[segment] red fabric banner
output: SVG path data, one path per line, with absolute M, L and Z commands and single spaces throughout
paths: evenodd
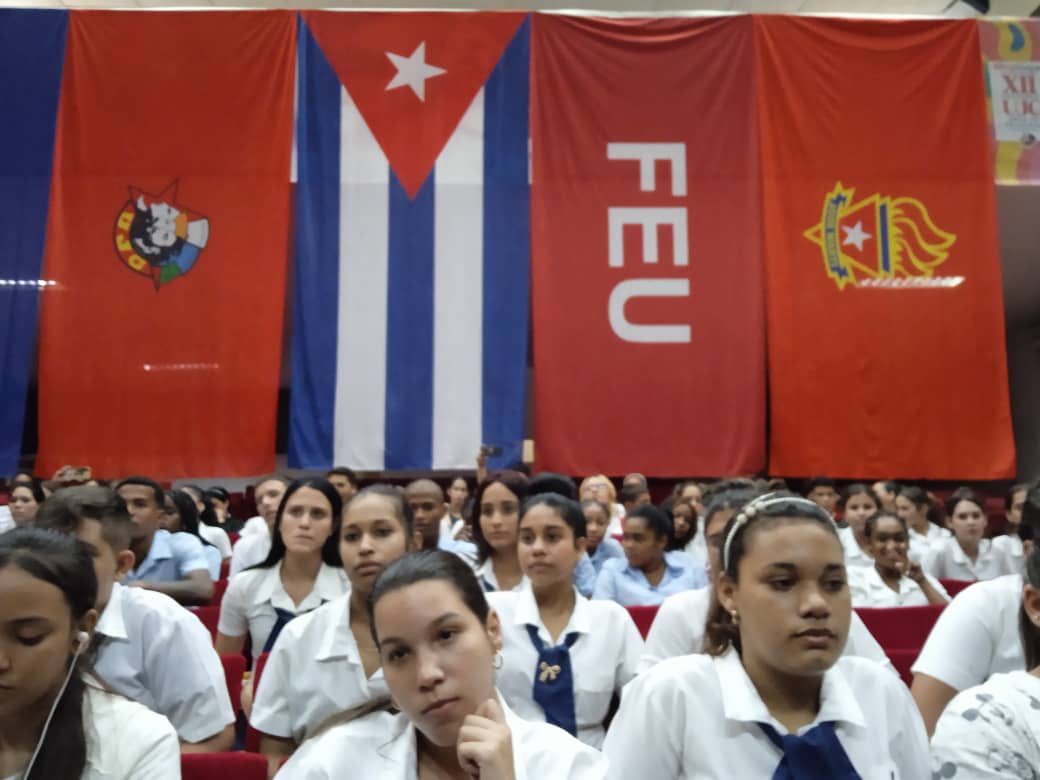
M 707 476 L 757 471 L 764 464 L 764 325 L 759 218 L 759 171 L 753 87 L 753 24 L 751 18 L 612 20 L 535 15 L 532 48 L 532 265 L 535 379 L 535 455 L 538 466 L 573 474 L 620 474 L 635 468 L 655 476 Z
M 766 250 L 771 429 L 770 470 L 774 474 L 993 480 L 1014 475 L 1014 449 L 1010 418 L 993 176 L 977 29 L 974 21 L 869 21 L 756 16 Z
M 289 189 L 296 20 L 292 12 L 147 13 L 71 12 L 58 123 L 45 262 L 45 277 L 57 283 L 46 290 L 41 324 L 38 471 L 48 473 L 65 463 L 90 464 L 104 478 L 143 472 L 162 479 L 193 475 L 251 475 L 272 469 L 289 235 Z

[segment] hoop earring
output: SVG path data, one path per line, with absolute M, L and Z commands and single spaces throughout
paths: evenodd
M 496 651 L 493 660 L 493 667 L 496 671 L 502 669 L 504 662 L 504 657 L 501 651 Z

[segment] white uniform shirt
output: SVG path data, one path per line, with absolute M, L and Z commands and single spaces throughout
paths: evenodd
M 581 741 L 595 748 L 601 747 L 605 733 L 602 725 L 609 709 L 612 696 L 634 677 L 643 642 L 627 610 L 610 601 L 590 601 L 576 592 L 575 608 L 567 625 L 554 642 L 540 616 L 534 595 L 529 587 L 517 592 L 487 593 L 488 603 L 500 616 L 503 639 L 503 666 L 497 673 L 497 685 L 502 695 L 516 714 L 528 721 L 545 721 L 543 708 L 533 700 L 533 688 L 539 655 L 525 626 L 536 625 L 540 637 L 547 647 L 562 643 L 570 632 L 581 634 L 570 649 L 571 665 L 573 678 L 577 735 Z
M 658 663 L 672 657 L 703 652 L 704 633 L 712 596 L 711 586 L 697 590 L 681 592 L 668 597 L 661 605 L 651 626 L 637 669 L 637 673 L 643 673 Z M 889 668 L 894 673 L 894 668 L 881 647 L 856 613 L 853 612 L 847 641 L 843 655 L 867 658 Z
M 99 689 L 88 683 L 83 700 L 83 717 L 86 742 L 86 766 L 81 780 L 181 780 L 180 748 L 175 730 L 164 717 L 135 702 Z
M 953 536 L 949 530 L 929 522 L 927 534 L 922 534 L 909 528 L 909 548 L 908 557 L 923 562 L 930 552 L 932 547 L 940 544 Z
M 252 639 L 252 655 L 254 663 L 262 653 L 271 631 L 277 620 L 276 609 L 283 609 L 298 615 L 314 610 L 324 603 L 335 600 L 348 591 L 349 583 L 343 570 L 323 563 L 311 591 L 299 605 L 294 604 L 291 598 L 286 592 L 280 577 L 282 562 L 266 569 L 255 569 L 240 573 L 231 579 L 221 605 L 218 629 L 220 633 L 233 637 L 242 636 L 248 631 Z
M 370 678 L 366 677 L 359 649 L 350 625 L 350 592 L 287 624 L 276 641 L 265 666 L 261 684 L 257 691 L 250 720 L 254 728 L 269 735 L 285 738 L 290 737 L 300 744 L 333 714 L 343 712 L 388 694 L 381 667 Z
M 848 582 L 852 597 L 853 607 L 879 608 L 928 605 L 928 599 L 920 585 L 906 575 L 902 576 L 898 584 L 899 592 L 892 590 L 882 579 L 875 566 L 868 567 L 848 567 Z M 949 595 L 941 584 L 933 577 L 924 575 L 932 587 L 949 600 Z
M 873 568 L 874 564 L 873 558 L 864 552 L 856 540 L 852 527 L 838 528 L 838 535 L 844 550 L 845 561 L 847 569 L 851 572 L 852 568 L 869 567 Z
M 769 723 L 781 736 L 790 733 L 770 715 L 733 649 L 721 656 L 691 655 L 666 660 L 627 685 L 603 749 L 610 763 L 610 777 L 685 780 L 716 778 L 771 778 L 783 755 L 758 724 Z M 845 656 L 824 674 L 817 719 L 797 732 L 801 735 L 820 722 L 836 721 L 835 732 L 848 757 L 863 780 L 925 780 L 928 776 L 928 744 L 923 722 L 906 686 L 895 676 L 868 660 Z
M 11 514 L 9 507 L 6 505 L 0 505 L 0 534 L 1 534 L 15 527 L 15 523 Z
M 476 567 L 474 571 L 483 588 L 487 591 L 499 591 L 499 587 L 496 575 L 495 575 L 491 558 L 489 558 L 483 563 Z M 528 586 L 529 582 L 525 574 L 519 583 L 510 590 L 516 592 Z
M 933 777 L 957 780 L 1002 780 L 1008 778 L 1035 779 L 1040 768 L 1040 679 L 1024 670 L 992 676 L 985 684 L 961 692 L 949 703 L 939 719 L 931 742 Z
M 942 579 L 973 580 L 987 580 L 1006 575 L 1020 572 L 1021 568 L 1016 568 L 1005 551 L 993 545 L 990 539 L 982 539 L 979 543 L 977 560 L 973 563 L 964 552 L 955 538 L 951 537 L 938 544 L 934 543 L 922 566 L 930 575 Z
M 186 742 L 197 742 L 213 737 L 235 721 L 224 672 L 208 631 L 192 613 L 164 594 L 139 588 L 127 588 L 115 583 L 108 603 L 98 622 L 99 647 L 94 667 L 97 676 L 115 691 L 166 717 L 175 728 L 180 739 Z
M 262 533 L 254 533 L 247 537 L 241 537 L 233 549 L 229 569 L 229 578 L 266 560 L 271 547 L 271 538 L 265 527 Z
M 405 715 L 379 712 L 346 724 L 331 728 L 301 746 L 279 772 L 278 780 L 339 780 L 346 778 L 381 780 L 415 780 L 418 776 L 416 731 Z M 602 754 L 587 746 L 557 727 L 523 720 L 511 711 L 499 697 L 512 738 L 514 774 L 516 780 L 602 780 L 607 777 L 606 761 Z
M 1021 575 L 1012 575 L 976 584 L 958 594 L 941 613 L 912 669 L 913 673 L 924 673 L 958 690 L 982 684 L 993 674 L 1024 670 L 1025 663 L 1018 631 L 1018 616 L 1022 599 L 1023 581 Z
M 1024 565 L 1025 557 L 1022 539 L 1017 536 L 1009 535 L 1002 535 L 993 538 L 992 541 L 994 547 L 999 549 L 1011 559 L 1015 573 L 1020 573 L 1024 571 Z
M 626 516 L 626 511 L 623 505 L 619 503 L 611 503 L 611 518 L 606 531 L 606 536 L 613 536 L 623 534 L 623 521 Z
M 221 556 L 221 560 L 231 557 L 232 553 L 232 547 L 229 536 L 224 529 L 206 524 L 207 523 L 199 523 L 199 533 L 201 537 L 217 548 Z
M 240 534 L 240 541 L 245 538 L 254 534 L 269 534 L 269 529 L 266 520 L 261 516 L 257 515 L 248 519 L 244 524 Z

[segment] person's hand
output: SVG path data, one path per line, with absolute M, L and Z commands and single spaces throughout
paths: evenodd
M 457 753 L 461 767 L 471 776 L 483 780 L 515 780 L 513 761 L 511 734 L 501 707 L 496 699 L 492 698 L 480 705 L 474 714 L 468 715 L 460 728 L 457 745 Z
M 456 540 L 471 542 L 472 540 L 472 527 L 468 524 L 464 524 L 455 535 Z
M 909 558 L 907 562 L 903 568 L 905 575 L 916 583 L 921 584 L 924 580 L 924 573 L 922 568 L 920 562 Z

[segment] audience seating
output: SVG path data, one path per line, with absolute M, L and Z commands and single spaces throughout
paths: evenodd
M 220 609 L 219 605 L 210 605 L 196 608 L 191 610 L 209 631 L 215 642 L 218 630 L 219 616 Z
M 656 604 L 652 606 L 630 606 L 626 607 L 641 634 L 644 639 L 647 637 L 648 633 L 659 608 Z
M 910 650 L 919 651 L 945 605 L 928 605 L 924 606 L 884 608 L 860 608 L 856 610 L 868 629 L 886 652 L 893 650 Z
M 228 534 L 230 542 L 233 548 L 235 544 L 236 544 L 240 537 L 240 534 L 237 532 Z
M 228 586 L 228 579 L 223 578 L 214 582 L 213 594 L 209 603 L 209 606 L 214 606 L 219 607 L 225 592 Z
M 222 560 L 220 570 L 220 580 L 226 580 L 229 578 L 230 566 L 230 558 L 225 558 L 227 559 Z
M 264 667 L 268 658 L 268 653 L 263 653 L 258 657 L 252 677 L 253 685 L 253 701 L 255 702 L 257 693 L 259 688 Z M 245 741 L 245 750 L 258 754 L 260 747 L 260 741 L 261 737 L 260 733 L 251 726 L 247 726 Z
M 220 657 L 224 670 L 228 691 L 233 709 L 237 715 L 241 707 L 241 699 L 242 683 L 246 667 L 246 658 L 240 654 L 222 655 Z
M 920 649 L 886 649 L 886 653 L 898 673 L 907 686 L 911 685 L 913 676 L 911 671 L 911 667 L 916 660 L 920 652 Z
M 225 753 L 181 754 L 181 767 L 183 780 L 267 780 L 268 763 L 265 757 L 253 753 L 241 752 L 223 752 Z
M 947 591 L 951 598 L 956 596 L 959 593 L 971 585 L 975 584 L 975 581 L 969 580 L 939 579 L 939 582 Z

